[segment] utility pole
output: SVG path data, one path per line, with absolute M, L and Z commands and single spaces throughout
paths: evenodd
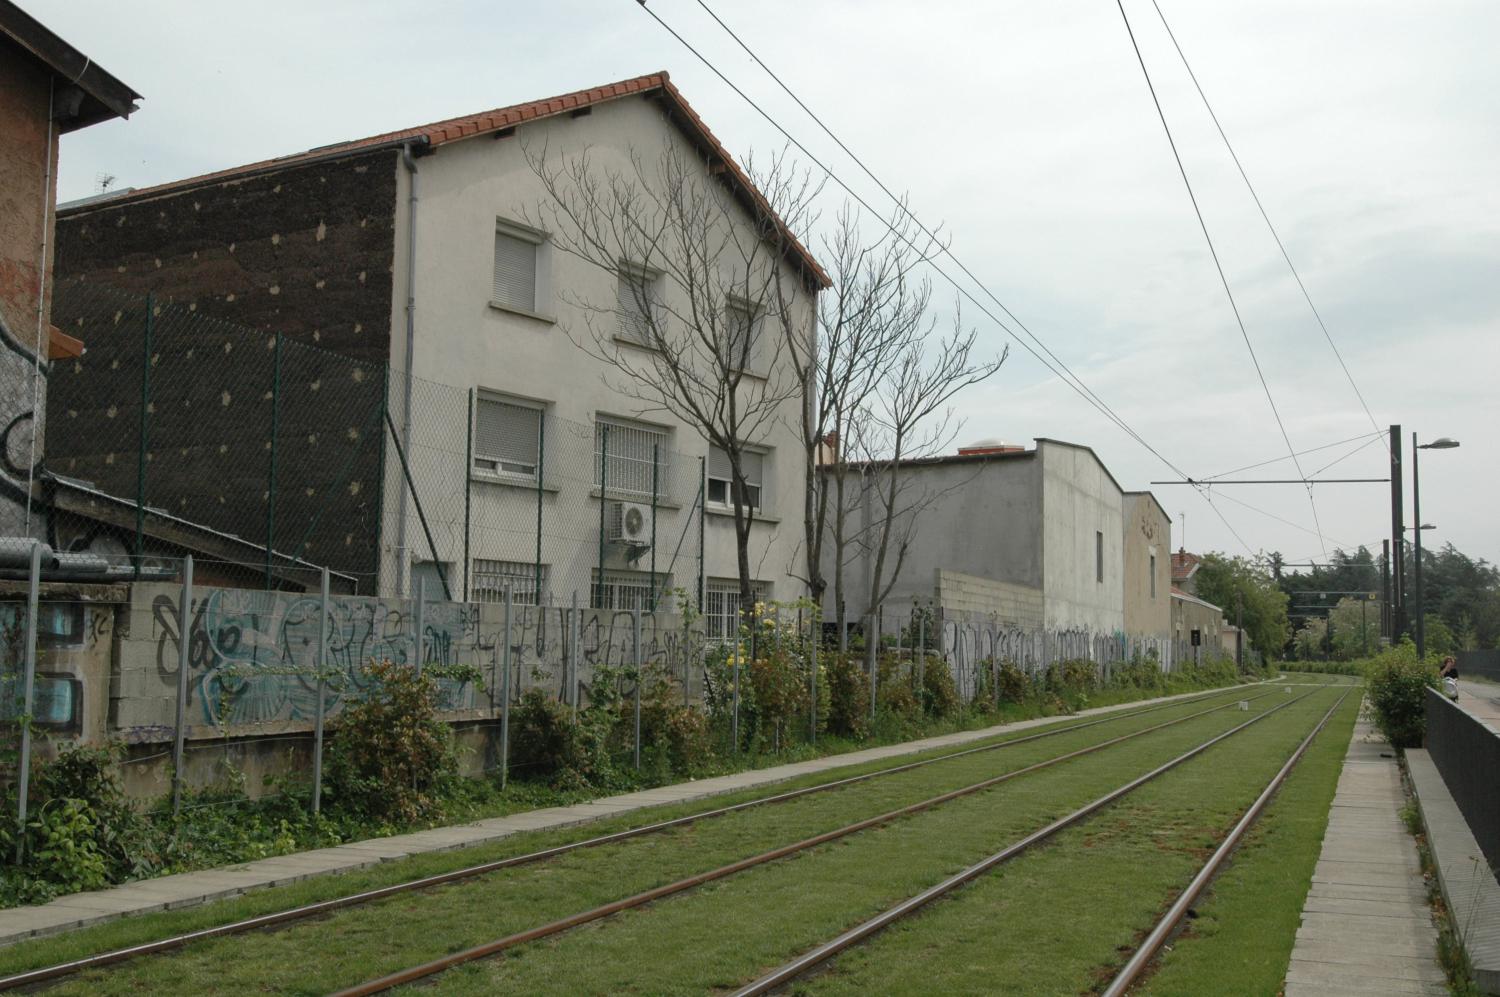
M 1382 601 L 1381 624 L 1381 633 L 1389 642 L 1394 643 L 1394 636 L 1392 624 L 1393 620 L 1391 601 L 1391 546 L 1389 540 L 1384 540 L 1381 565 Z
M 1243 670 L 1243 595 L 1241 590 L 1236 587 L 1236 660 L 1237 670 Z
M 1389 431 L 1392 529 L 1390 570 L 1391 576 L 1391 639 L 1394 644 L 1406 629 L 1406 610 L 1404 594 L 1403 505 L 1403 475 L 1400 425 L 1391 425 Z

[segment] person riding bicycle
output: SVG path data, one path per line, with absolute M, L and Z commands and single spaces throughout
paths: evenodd
M 1444 693 L 1450 700 L 1457 701 L 1458 697 L 1458 670 L 1456 658 L 1452 655 L 1444 657 L 1440 670 L 1440 677 L 1443 683 Z

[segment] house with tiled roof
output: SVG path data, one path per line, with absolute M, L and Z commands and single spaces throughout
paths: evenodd
M 681 588 L 711 597 L 737 590 L 733 523 L 722 455 L 676 417 L 644 405 L 583 340 L 603 322 L 620 326 L 619 349 L 631 349 L 625 280 L 571 254 L 546 224 L 544 170 L 586 160 L 602 174 L 623 173 L 668 151 L 695 166 L 695 179 L 723 195 L 731 229 L 758 233 L 795 298 L 792 328 L 813 336 L 816 295 L 829 278 L 668 78 L 661 72 L 557 96 L 440 120 L 77 204 L 59 213 L 58 272 L 77 286 L 106 284 L 390 371 L 357 387 L 370 397 L 344 407 L 365 412 L 386 391 L 390 428 L 367 446 L 368 425 L 341 414 L 281 435 L 286 453 L 348 440 L 354 452 L 328 452 L 327 460 L 349 461 L 347 485 L 333 494 L 288 494 L 276 520 L 347 523 L 345 550 L 325 555 L 384 594 L 410 594 L 418 577 L 470 598 L 497 598 L 506 586 L 523 603 L 550 596 L 615 608 L 643 603 L 642 592 Z M 757 591 L 768 598 L 796 597 L 797 521 L 806 480 L 793 400 L 783 417 L 767 423 L 745 474 L 759 514 L 752 527 Z M 229 421 L 265 395 L 262 357 L 247 369 L 247 390 L 182 401 L 199 419 Z M 102 379 L 70 394 L 72 416 L 85 420 L 131 387 Z M 261 488 L 223 488 L 213 503 L 242 520 L 254 520 Z M 82 433 L 74 434 L 73 473 L 91 480 L 106 472 Z M 336 374 L 281 372 L 325 391 Z M 740 302 L 752 330 L 763 302 Z M 766 348 L 764 363 L 782 364 L 783 351 Z M 212 420 L 201 428 L 206 437 L 222 431 Z M 315 423 L 315 408 L 294 418 Z
M 1171 555 L 1171 581 L 1173 586 L 1187 593 L 1191 594 L 1196 591 L 1196 582 L 1194 577 L 1199 568 L 1201 560 L 1198 555 L 1187 552 L 1184 548 L 1180 548 Z

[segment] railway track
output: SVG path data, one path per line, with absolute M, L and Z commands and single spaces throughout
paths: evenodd
M 869 818 L 608 903 L 337 991 L 337 997 L 374 994 L 436 976 L 460 965 L 490 958 L 522 945 L 559 934 L 711 883 L 940 805 L 1026 775 L 1222 709 L 1216 707 L 1101 742 L 895 810 Z M 791 980 L 876 931 L 1021 852 L 1247 728 L 1314 694 L 1314 689 L 1279 704 L 1219 734 L 1046 827 L 940 885 L 855 929 L 857 936 L 844 935 L 813 953 L 744 990 L 748 993 L 764 993 Z
M 209 939 L 280 927 L 406 893 L 422 891 L 525 865 L 542 862 L 577 851 L 624 842 L 751 809 L 778 804 L 922 768 L 1207 701 L 1224 698 L 1228 701 L 961 788 L 755 857 L 748 868 L 933 807 L 975 793 L 1023 775 L 1224 709 L 1241 700 L 1257 700 L 1276 693 L 1283 684 L 1301 688 L 1301 683 L 1279 683 L 1249 696 L 1256 686 L 1215 690 L 1136 710 L 1124 711 L 1084 722 L 1051 726 L 1037 733 L 1001 740 L 716 808 L 357 893 L 168 937 L 0 978 L 0 991 L 50 984 L 90 970 L 114 966 L 143 957 L 168 953 Z M 582 923 L 609 915 L 592 912 Z M 567 929 L 553 925 L 541 937 Z M 723 877 L 710 873 L 702 882 Z

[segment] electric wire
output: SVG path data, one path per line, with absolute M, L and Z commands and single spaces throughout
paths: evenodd
M 1227 149 L 1255 204 L 1295 280 L 1308 306 L 1376 433 L 1384 436 L 1344 359 L 1279 235 L 1218 118 L 1157 0 L 1151 1 L 1195 88 Z M 1389 441 L 1384 444 L 1389 452 Z
M 1313 473 L 1314 478 L 1368 448 L 1372 443 L 1385 438 L 1384 434 L 1378 434 L 1354 449 L 1337 458 Z
M 972 294 L 931 258 L 925 261 L 961 295 L 1012 337 L 1047 369 L 1070 387 L 1099 412 L 1169 468 L 1186 479 L 1193 480 L 1131 427 L 1069 368 L 1026 326 L 939 240 L 942 251 L 1050 357 L 1068 373 L 1062 373 Z M 890 233 L 914 250 L 921 251 L 908 236 L 902 233 L 867 201 L 691 43 L 647 5 L 646 0 L 636 0 L 637 4 L 662 28 L 857 203 L 881 222 Z M 739 45 L 859 166 L 924 234 L 936 241 L 932 232 L 910 210 L 746 44 L 701 0 L 699 4 Z M 1199 487 L 1214 513 L 1251 555 L 1255 553 Z
M 1306 478 L 1252 343 L 1192 186 L 1132 27 L 1122 1 L 1115 0 L 1158 116 L 1167 138 L 1173 156 L 1217 272 L 1256 373 L 1299 477 Z M 1326 541 L 1322 541 L 1322 532 L 1312 488 L 1309 484 L 1306 489 L 1316 529 L 1326 553 Z
M 1288 460 L 1289 456 L 1283 455 L 1226 471 L 1217 473 L 1198 480 L 1203 483 L 1210 484 L 1217 480 L 1246 471 L 1256 469 Z M 1354 437 L 1306 449 L 1298 452 L 1299 457 L 1352 443 L 1370 440 L 1370 434 L 1361 434 Z

